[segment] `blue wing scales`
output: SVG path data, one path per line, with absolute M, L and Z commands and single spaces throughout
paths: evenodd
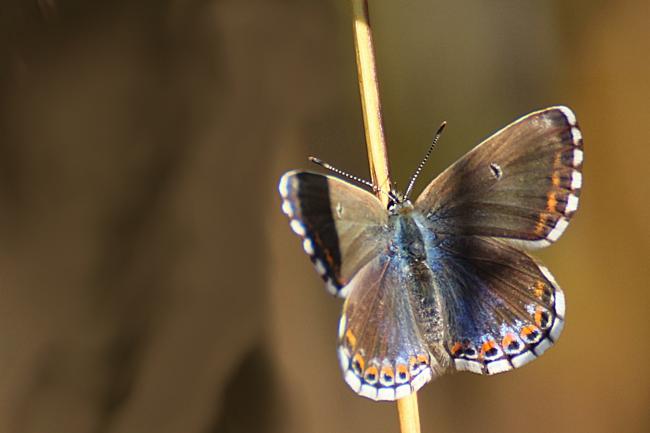
M 457 370 L 485 374 L 493 374 L 519 367 L 533 360 L 557 341 L 564 326 L 565 311 L 564 294 L 549 271 L 527 254 L 513 247 L 505 241 L 489 238 L 458 236 L 447 236 L 441 238 L 429 251 L 428 260 L 434 274 L 436 290 L 440 291 L 446 320 L 444 345 L 452 359 Z

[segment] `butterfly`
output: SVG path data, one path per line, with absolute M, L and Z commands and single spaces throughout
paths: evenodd
M 547 246 L 559 239 L 577 209 L 582 184 L 583 138 L 574 114 L 568 107 L 558 106 L 530 113 L 495 133 L 451 165 L 430 183 L 413 203 L 408 197 L 426 156 L 403 194 L 381 191 L 377 186 L 349 175 L 344 175 L 389 196 L 387 207 L 371 192 L 337 177 L 306 171 L 290 171 L 282 176 L 279 185 L 283 212 L 289 217 L 291 229 L 302 239 L 302 245 L 330 292 L 345 299 L 338 332 L 338 355 L 344 379 L 356 393 L 374 400 L 396 400 L 416 391 L 433 378 L 455 370 L 490 375 L 518 368 L 537 358 L 558 340 L 565 322 L 565 295 L 548 269 L 525 251 Z

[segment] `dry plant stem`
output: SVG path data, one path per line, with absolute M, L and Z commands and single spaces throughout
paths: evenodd
M 380 102 L 372 35 L 369 20 L 367 0 L 351 0 L 353 15 L 353 25 L 356 57 L 360 92 L 371 175 L 373 183 L 386 192 L 390 189 L 390 180 L 387 151 L 383 128 Z M 415 392 L 410 395 L 397 401 L 401 433 L 420 433 L 420 428 L 417 396 Z M 388 195 L 379 193 L 378 198 L 386 205 L 388 204 Z
M 413 392 L 412 394 L 397 401 L 397 405 L 399 414 L 400 426 L 401 433 L 420 433 L 420 426 L 417 393 Z
M 380 102 L 372 35 L 369 20 L 367 0 L 351 0 L 353 15 L 353 26 L 357 67 L 360 92 L 371 176 L 373 183 L 386 192 L 390 190 L 390 181 L 387 152 L 383 128 Z M 378 196 L 386 206 L 388 202 L 388 197 L 385 193 Z

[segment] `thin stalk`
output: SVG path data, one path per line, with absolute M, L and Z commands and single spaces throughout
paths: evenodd
M 413 392 L 412 394 L 397 401 L 397 405 L 400 423 L 400 429 L 402 433 L 420 433 L 420 425 L 417 393 Z
M 359 87 L 362 105 L 366 141 L 372 182 L 385 192 L 390 191 L 390 178 L 386 145 L 383 128 L 377 76 L 372 34 L 369 20 L 367 0 L 351 0 L 352 5 L 354 38 Z M 389 197 L 385 194 L 377 195 L 386 206 Z
M 355 49 L 360 93 L 361 98 L 367 148 L 372 182 L 385 192 L 390 191 L 390 177 L 386 145 L 382 121 L 381 109 L 372 34 L 370 25 L 367 0 L 351 0 L 353 16 L 353 24 Z M 400 423 L 401 433 L 420 433 L 420 427 L 417 394 L 414 393 L 397 401 Z M 378 198 L 387 206 L 389 198 L 387 194 L 378 194 Z

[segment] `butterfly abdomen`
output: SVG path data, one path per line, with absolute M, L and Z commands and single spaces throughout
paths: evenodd
M 399 263 L 401 279 L 400 284 L 403 293 L 397 295 L 408 298 L 411 310 L 418 324 L 417 329 L 421 337 L 426 343 L 432 358 L 431 365 L 435 375 L 439 375 L 441 370 L 449 363 L 448 356 L 441 350 L 444 339 L 444 313 L 441 298 L 442 294 L 435 286 L 434 272 L 430 264 L 436 261 L 435 244 L 436 234 L 422 225 L 422 216 L 416 211 L 396 216 L 394 222 L 394 238 L 393 243 L 396 254 L 395 261 Z

